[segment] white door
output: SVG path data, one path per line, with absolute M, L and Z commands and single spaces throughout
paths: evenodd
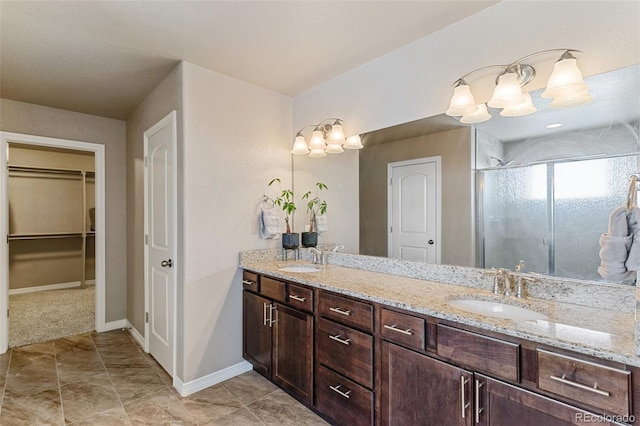
M 144 133 L 145 177 L 145 301 L 146 310 L 145 329 L 145 348 L 162 366 L 172 377 L 174 372 L 174 347 L 176 292 L 176 239 L 175 235 L 176 201 L 176 175 L 175 163 L 176 141 L 176 125 L 174 111 Z
M 389 234 L 388 243 L 389 257 L 407 260 L 435 263 L 440 263 L 440 156 L 393 163 L 388 164 L 389 189 L 388 194 L 388 210 Z

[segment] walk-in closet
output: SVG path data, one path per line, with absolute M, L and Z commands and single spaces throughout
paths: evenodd
M 95 153 L 25 144 L 10 143 L 8 151 L 9 261 L 9 346 L 13 347 L 91 331 L 95 324 Z

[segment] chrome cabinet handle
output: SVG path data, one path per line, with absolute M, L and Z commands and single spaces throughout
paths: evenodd
M 341 314 L 346 316 L 350 316 L 351 314 L 352 313 L 348 310 L 344 310 L 338 307 L 333 307 L 328 309 L 330 310 L 330 311 Z
M 466 415 L 466 410 L 469 406 L 471 404 L 466 402 L 466 385 L 468 382 L 468 378 L 467 380 L 464 376 L 460 376 L 460 390 L 461 394 L 460 398 L 461 402 L 461 418 L 465 419 Z
M 566 378 L 566 374 L 564 374 L 560 377 L 553 375 L 550 376 L 551 379 L 567 385 L 592 392 L 602 396 L 610 397 L 610 392 L 602 390 L 597 388 L 598 385 L 596 381 L 593 387 L 586 385 L 567 379 Z
M 269 304 L 265 302 L 264 304 L 263 302 L 263 325 L 266 326 L 267 324 L 268 319 L 267 316 L 267 307 Z
M 333 335 L 329 335 L 329 339 L 330 338 L 336 341 L 345 345 L 350 345 L 350 339 L 348 339 L 344 340 L 340 338 L 340 334 L 334 336 Z
M 295 300 L 295 301 L 304 302 L 306 301 L 306 298 L 295 295 L 289 295 L 289 298 Z
M 172 259 L 168 259 L 161 262 L 161 266 L 164 267 L 172 267 Z
M 253 285 L 254 283 L 253 281 L 247 280 L 242 280 L 242 283 L 245 285 Z
M 269 326 L 272 327 L 272 325 L 278 320 L 274 320 L 273 317 L 273 311 L 277 309 L 273 304 L 270 304 L 269 310 L 270 308 L 269 315 Z
M 480 407 L 480 388 L 485 384 L 479 381 L 481 380 L 476 379 L 475 382 L 475 423 L 478 424 L 480 423 L 480 415 L 483 411 L 485 409 Z
M 410 328 L 404 330 L 399 328 L 397 328 L 396 324 L 390 325 L 386 325 L 386 324 L 382 326 L 386 329 L 393 330 L 393 331 L 407 335 L 413 335 Z
M 341 386 L 342 385 L 338 385 L 336 386 L 329 386 L 331 390 L 332 389 L 335 392 L 347 399 L 351 398 L 350 397 L 351 390 L 345 391 L 347 392 L 343 392 L 339 389 Z

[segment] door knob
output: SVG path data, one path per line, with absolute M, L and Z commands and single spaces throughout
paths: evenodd
M 428 244 L 431 245 L 435 244 L 434 243 L 434 240 L 432 239 L 430 240 L 428 240 Z
M 169 259 L 161 262 L 161 266 L 164 267 L 172 267 L 172 261 L 173 260 Z

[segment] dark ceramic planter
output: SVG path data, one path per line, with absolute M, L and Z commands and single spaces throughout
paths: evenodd
M 283 233 L 282 236 L 282 247 L 286 249 L 295 249 L 299 247 L 299 234 L 297 233 Z
M 303 232 L 302 235 L 302 246 L 305 247 L 317 247 L 318 233 L 314 232 Z

